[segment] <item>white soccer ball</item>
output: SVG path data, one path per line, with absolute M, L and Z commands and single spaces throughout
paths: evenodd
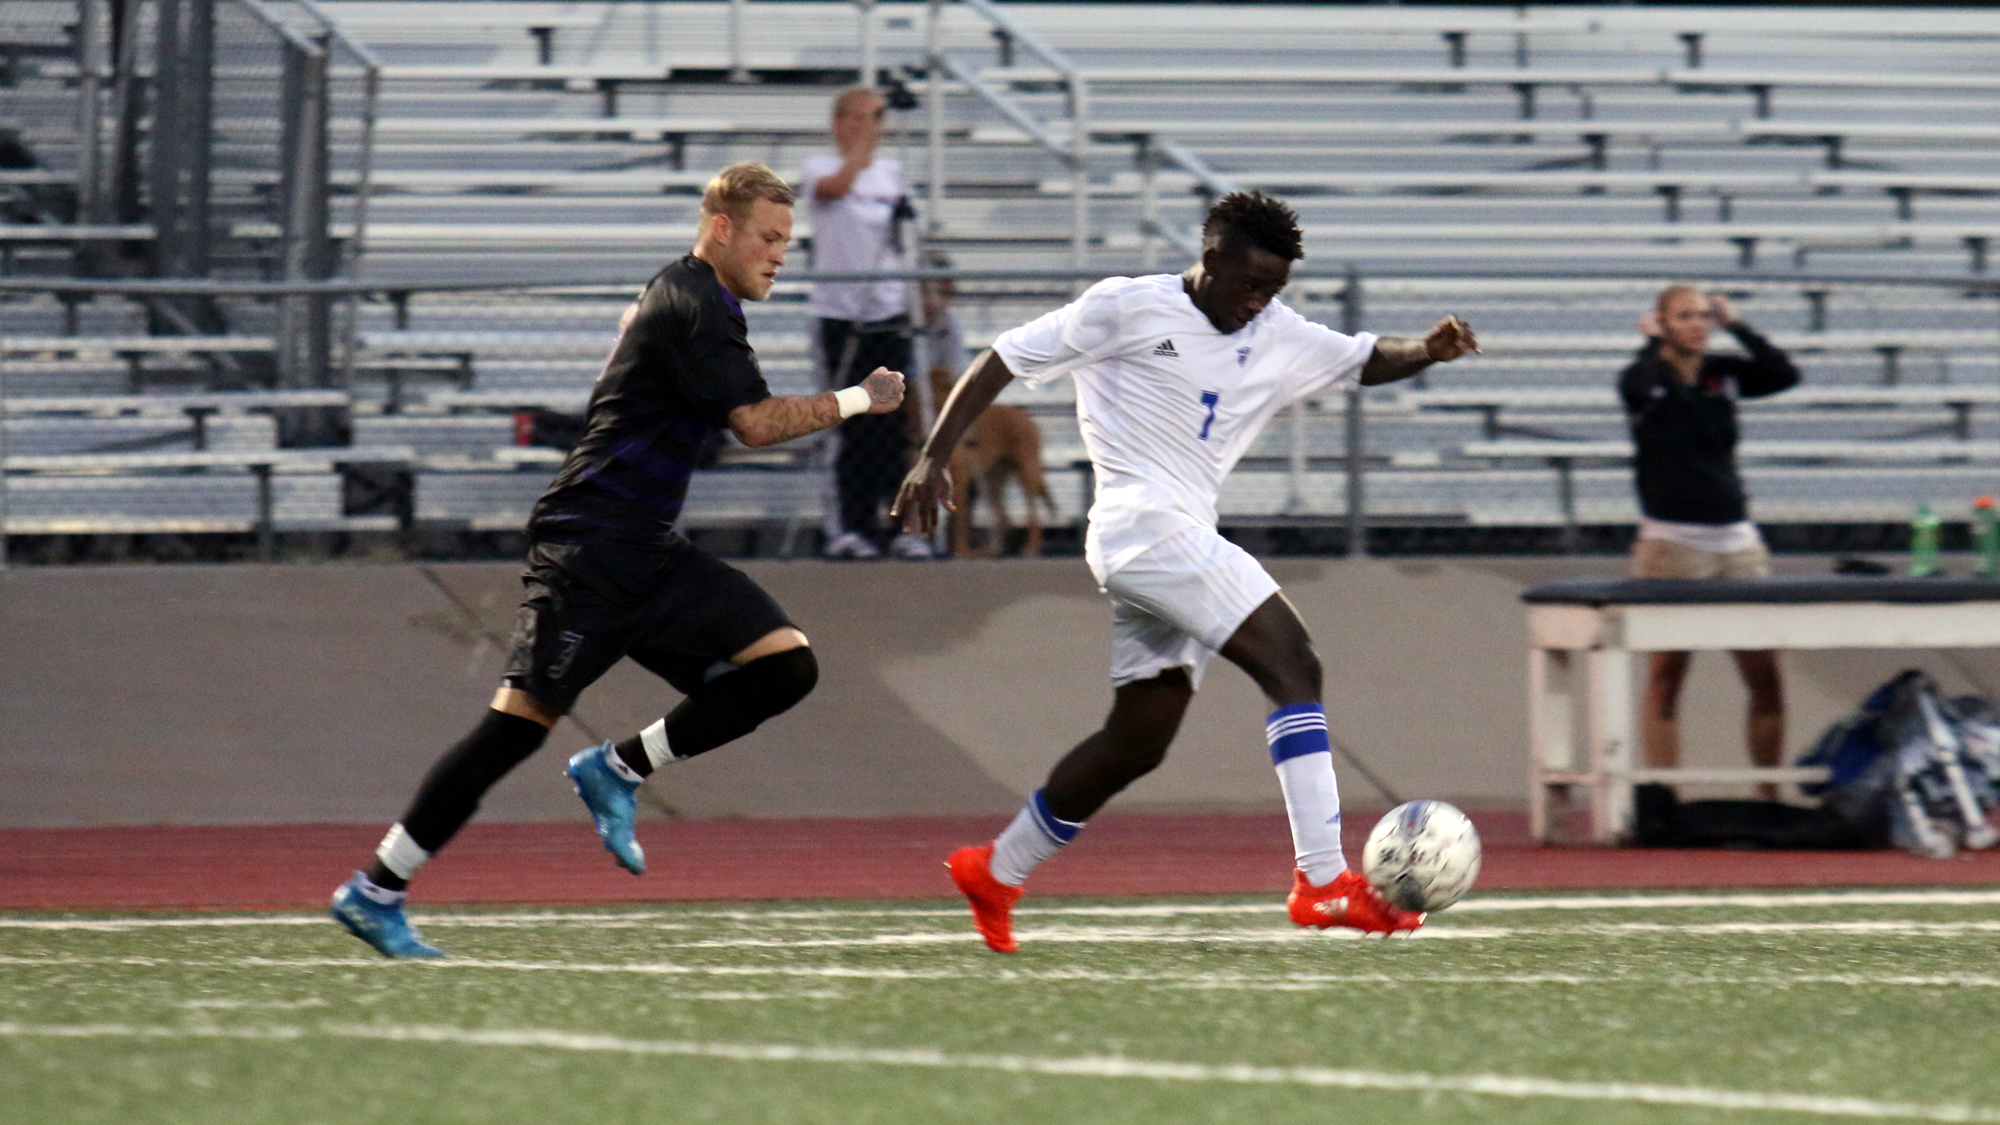
M 1426 912 L 1442 910 L 1460 899 L 1473 886 L 1481 867 L 1482 849 L 1476 829 L 1462 810 L 1441 801 L 1421 800 L 1402 804 L 1383 817 L 1372 830 L 1364 847 L 1363 875 L 1387 901 L 1408 911 Z

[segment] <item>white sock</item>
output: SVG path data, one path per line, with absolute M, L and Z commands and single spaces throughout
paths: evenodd
M 1267 722 L 1267 737 L 1284 796 L 1295 849 L 1295 864 L 1314 885 L 1323 885 L 1347 868 L 1340 836 L 1341 823 L 1339 797 L 1323 709 L 1320 704 L 1300 704 L 1278 709 Z
M 1013 821 L 995 840 L 990 869 L 996 880 L 1007 885 L 1020 887 L 1034 868 L 1052 856 L 1075 837 L 1084 825 L 1056 818 L 1048 809 L 1041 790 L 1037 790 Z
M 642 730 L 640 737 L 651 766 L 655 770 L 675 760 L 668 742 L 664 717 Z
M 376 857 L 387 869 L 406 881 L 410 880 L 429 858 L 430 854 L 415 843 L 401 823 L 396 823 L 388 832 L 378 846 Z

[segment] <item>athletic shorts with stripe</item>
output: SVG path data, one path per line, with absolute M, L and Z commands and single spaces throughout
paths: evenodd
M 768 593 L 747 576 L 681 537 L 658 548 L 547 542 L 531 542 L 523 581 L 528 593 L 519 613 L 504 680 L 548 707 L 566 714 L 582 691 L 626 655 L 686 695 L 729 667 L 729 658 L 771 632 L 793 624 Z
M 1152 678 L 1172 668 L 1187 668 L 1192 684 L 1198 687 L 1208 661 L 1252 612 L 1279 590 L 1278 584 L 1251 555 L 1212 529 L 1201 527 L 1185 531 L 1146 549 L 1103 580 L 1102 590 L 1112 599 L 1114 615 L 1111 678 L 1115 686 Z

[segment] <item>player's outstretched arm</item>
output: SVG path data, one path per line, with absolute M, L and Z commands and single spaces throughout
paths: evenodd
M 1379 337 L 1359 381 L 1366 386 L 1385 384 L 1413 376 L 1434 363 L 1447 362 L 1480 350 L 1471 328 L 1455 316 L 1446 316 L 1421 340 L 1396 337 Z
M 902 484 L 890 516 L 902 520 L 906 532 L 927 537 L 937 527 L 939 503 L 950 509 L 951 486 L 948 471 L 952 453 L 969 427 L 1015 376 L 996 352 L 989 348 L 975 358 L 953 387 L 926 442 Z
M 879 367 L 853 388 L 807 396 L 772 396 L 757 403 L 736 407 L 728 416 L 730 428 L 741 443 L 752 448 L 782 443 L 835 425 L 847 417 L 862 413 L 879 414 L 900 410 L 904 394 L 904 375 Z

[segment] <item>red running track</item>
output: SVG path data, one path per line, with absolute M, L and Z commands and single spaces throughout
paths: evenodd
M 644 822 L 638 830 L 653 870 L 637 879 L 616 868 L 585 823 L 472 824 L 423 874 L 418 897 L 425 903 L 570 904 L 667 901 L 949 897 L 953 893 L 941 863 L 951 847 L 990 839 L 1005 818 L 928 818 Z M 349 869 L 369 859 L 381 825 L 312 825 L 0 830 L 0 909 L 260 908 L 295 909 L 320 906 Z M 1482 890 L 2000 885 L 2000 853 L 1974 853 L 1939 862 L 1896 852 L 1837 853 L 1631 850 L 1587 847 L 1538 847 L 1528 839 L 1521 813 L 1475 811 L 1486 845 Z M 1097 818 L 1080 841 L 1035 874 L 1035 895 L 1096 896 L 1283 893 L 1289 885 L 1290 844 L 1284 819 L 1271 813 L 1198 815 L 1109 815 Z M 1376 816 L 1357 811 L 1348 818 L 1351 855 Z

